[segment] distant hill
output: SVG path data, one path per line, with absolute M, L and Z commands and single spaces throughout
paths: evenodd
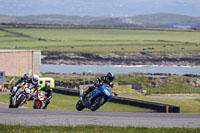
M 200 28 L 200 17 L 195 17 L 182 15 L 174 14 L 160 13 L 156 13 L 158 14 L 137 15 L 139 16 L 131 17 L 100 17 L 80 16 L 75 16 L 55 15 L 42 15 L 22 16 L 12 16 L 0 15 L 0 23 L 11 23 L 32 24 L 50 24 L 69 25 L 95 25 L 116 26 L 129 26 L 150 27 L 176 27 L 183 28 L 181 27 L 192 28 Z
M 194 17 L 182 15 L 173 14 L 159 13 L 161 14 L 157 14 L 141 15 L 131 18 L 139 22 L 143 24 L 141 25 L 150 26 L 158 26 L 163 27 L 167 26 L 168 27 L 172 27 L 176 25 L 176 26 L 180 25 L 184 26 L 199 27 L 200 25 L 200 17 Z

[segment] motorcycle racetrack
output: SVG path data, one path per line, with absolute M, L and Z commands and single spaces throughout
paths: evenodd
M 42 110 L 23 108 L 14 109 L 10 109 L 8 108 L 8 104 L 2 103 L 0 103 L 0 124 L 19 124 L 27 126 L 31 126 L 52 125 L 56 126 L 77 125 L 94 125 L 117 126 L 126 126 L 149 127 L 164 127 L 171 128 L 176 127 L 195 128 L 199 128 L 200 126 L 200 114 L 193 114 L 171 113 L 149 113 L 121 112 L 101 112 L 95 111 L 97 112 L 87 111 L 81 111 L 59 110 Z

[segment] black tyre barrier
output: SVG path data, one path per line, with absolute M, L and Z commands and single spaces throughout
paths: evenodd
M 120 97 L 115 97 L 115 96 L 109 101 L 111 102 L 123 104 L 135 106 L 143 108 L 146 108 L 154 110 L 158 112 L 174 113 L 180 113 L 180 107 L 175 105 L 166 104 L 157 102 L 148 101 L 135 99 Z
M 55 80 L 55 86 L 63 87 L 68 88 L 76 88 L 74 87 L 79 88 L 80 85 L 85 85 L 94 84 L 94 82 L 92 81 L 76 82 L 69 82 L 59 81 Z
M 75 96 L 79 96 L 79 91 L 77 90 L 68 89 L 64 88 L 55 88 L 54 87 L 53 92 L 67 95 Z
M 180 113 L 180 107 L 175 105 L 173 105 L 162 103 L 149 101 L 134 99 L 122 97 L 119 97 L 113 96 L 109 102 L 117 103 L 122 104 L 128 105 L 135 106 L 143 108 L 151 109 L 157 111 L 155 112 L 171 113 Z M 63 88 L 55 88 L 54 91 L 55 93 L 66 94 L 66 95 L 79 96 L 79 92 L 78 90 L 74 90 Z

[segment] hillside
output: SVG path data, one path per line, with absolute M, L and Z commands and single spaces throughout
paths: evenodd
M 142 25 L 148 26 L 152 26 L 152 27 L 156 26 L 165 27 L 165 26 L 169 27 L 181 25 L 194 27 L 199 27 L 200 25 L 200 17 L 194 17 L 182 15 L 173 14 L 159 13 L 161 14 L 157 14 L 141 15 L 137 16 L 132 18 L 132 19 L 141 23 L 142 23 Z
M 0 23 L 13 23 L 32 24 L 49 24 L 70 25 L 94 25 L 115 26 L 129 26 L 150 27 L 174 27 L 199 28 L 200 26 L 200 17 L 195 17 L 182 15 L 172 14 L 160 13 L 156 13 L 158 14 L 139 15 L 134 17 L 100 17 L 80 16 L 75 16 L 55 15 L 42 15 L 22 16 L 12 16 L 0 15 Z

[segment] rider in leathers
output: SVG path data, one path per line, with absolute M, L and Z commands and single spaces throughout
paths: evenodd
M 16 95 L 15 94 L 18 90 L 18 89 L 27 83 L 28 83 L 28 89 L 29 87 L 32 91 L 31 95 L 28 95 L 30 96 L 26 99 L 28 100 L 36 95 L 35 94 L 35 93 L 38 88 L 38 86 L 39 76 L 35 74 L 34 74 L 30 80 L 29 78 L 26 82 L 22 82 L 24 83 L 20 84 L 19 88 L 18 86 L 16 90 L 13 95 L 12 93 L 12 96 Z M 12 102 L 12 98 L 11 97 L 10 102 Z
M 101 86 L 102 84 L 106 84 L 110 87 L 113 88 L 113 82 L 111 81 L 113 81 L 115 77 L 113 73 L 108 72 L 106 76 L 103 76 L 99 78 L 95 81 L 94 86 L 92 86 L 88 87 L 88 91 L 87 89 L 84 94 L 80 94 L 80 96 L 84 98 L 86 95 L 87 97 L 87 93 L 88 94 L 91 92 L 97 87 Z
M 32 92 L 32 97 L 34 97 L 35 96 L 38 89 L 39 85 L 38 86 L 39 76 L 35 74 L 34 74 L 30 80 L 29 78 L 28 82 L 27 80 L 28 86 L 30 89 L 34 89 Z M 30 96 L 29 99 L 31 98 Z
M 50 89 L 50 83 L 48 82 L 46 82 L 45 85 L 46 86 L 40 89 L 45 92 L 46 97 L 45 101 L 46 99 L 46 104 L 44 108 L 46 109 L 48 104 L 50 103 L 50 98 L 51 100 L 52 96 L 53 91 L 51 87 Z
M 20 87 L 24 85 L 29 79 L 30 81 L 30 74 L 26 73 L 27 74 L 23 74 L 25 75 L 19 79 L 14 85 L 14 87 L 10 90 L 11 94 L 12 95 L 16 94 L 15 93 L 19 88 Z

